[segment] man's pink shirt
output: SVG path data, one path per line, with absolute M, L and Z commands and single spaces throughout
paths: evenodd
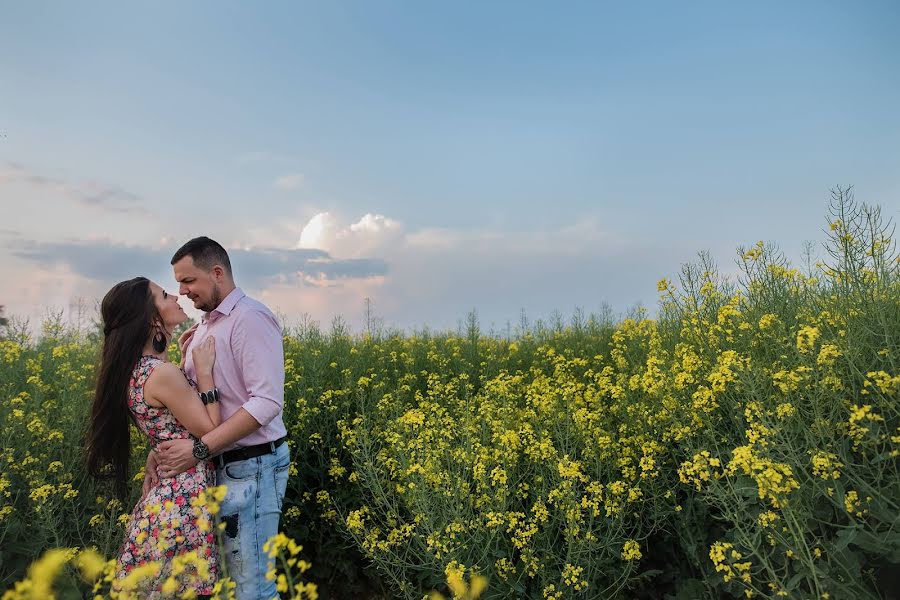
M 263 304 L 249 297 L 240 288 L 236 288 L 222 300 L 217 308 L 204 315 L 186 350 L 185 371 L 188 376 L 196 380 L 191 348 L 211 335 L 215 338 L 216 357 L 213 372 L 214 382 L 220 393 L 221 413 L 223 422 L 243 407 L 262 427 L 224 450 L 274 441 L 287 434 L 282 416 L 284 401 L 284 360 L 282 330 L 272 312 Z

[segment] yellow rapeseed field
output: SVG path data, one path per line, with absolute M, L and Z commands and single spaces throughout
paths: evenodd
M 829 223 L 822 261 L 800 270 L 789 265 L 775 248 L 761 243 L 739 250 L 740 279 L 726 282 L 706 258 L 659 284 L 660 308 L 654 319 L 641 310 L 619 321 L 578 316 L 570 323 L 539 323 L 504 339 L 481 334 L 473 318 L 461 332 L 350 336 L 338 322 L 329 333 L 307 325 L 285 332 L 287 424 L 293 460 L 281 534 L 269 543 L 273 577 L 288 597 L 331 598 L 707 598 L 877 599 L 896 589 L 900 554 L 900 261 L 876 209 L 856 205 L 839 194 Z M 97 332 L 69 329 L 50 319 L 36 340 L 14 327 L 0 343 L 0 573 L 5 599 L 105 596 L 109 591 L 109 558 L 116 553 L 129 507 L 111 497 L 109 489 L 87 478 L 81 466 L 81 443 L 98 349 Z M 169 568 L 173 578 L 205 567 L 188 556 Z M 136 460 L 142 462 L 147 450 L 134 434 Z M 227 580 L 219 593 L 228 598 Z

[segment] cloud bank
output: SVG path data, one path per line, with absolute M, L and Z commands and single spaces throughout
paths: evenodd
M 608 304 L 622 311 L 640 301 L 655 302 L 655 281 L 676 271 L 689 249 L 661 248 L 652 241 L 618 235 L 590 219 L 565 227 L 536 231 L 507 231 L 492 229 L 409 228 L 396 219 L 372 212 L 350 219 L 326 210 L 300 220 L 280 219 L 268 226 L 250 224 L 237 235 L 268 231 L 271 235 L 249 234 L 252 239 L 269 239 L 269 244 L 233 242 L 214 232 L 230 253 L 237 283 L 291 321 L 305 314 L 326 324 L 336 315 L 343 315 L 353 327 L 361 328 L 364 299 L 370 297 L 375 311 L 389 326 L 450 328 L 471 309 L 477 309 L 484 323 L 501 327 L 509 320 L 517 320 L 520 309 L 535 317 L 582 307 L 589 312 Z M 155 244 L 135 245 L 109 239 L 36 240 L 10 231 L 0 238 L 0 246 L 20 267 L 0 266 L 0 276 L 21 279 L 20 300 L 31 302 L 69 301 L 63 293 L 99 297 L 115 282 L 138 275 L 149 276 L 170 289 L 175 289 L 169 260 L 182 241 L 166 237 Z M 19 313 L 23 305 L 14 298 L 2 298 L 10 314 Z
M 144 198 L 117 185 L 93 181 L 77 182 L 40 174 L 17 163 L 8 162 L 0 172 L 0 185 L 23 184 L 41 191 L 62 196 L 78 205 L 108 212 L 147 217 L 153 216 L 153 212 L 146 208 Z
M 176 248 L 164 248 L 144 246 L 131 246 L 107 240 L 76 240 L 57 242 L 42 242 L 31 240 L 16 240 L 7 245 L 13 256 L 46 269 L 64 268 L 77 275 L 98 281 L 113 282 L 144 274 L 156 278 L 163 274 L 171 276 L 170 259 Z M 294 280 L 313 285 L 351 278 L 368 278 L 386 274 L 387 266 L 384 261 L 372 258 L 356 259 L 336 259 L 319 249 L 238 248 L 228 250 L 234 270 L 243 285 L 256 289 L 275 283 L 288 283 Z

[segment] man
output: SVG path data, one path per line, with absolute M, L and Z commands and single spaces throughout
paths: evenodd
M 222 424 L 197 440 L 174 440 L 160 444 L 158 453 L 151 452 L 147 465 L 147 477 L 152 479 L 155 466 L 160 477 L 171 477 L 212 456 L 217 468 L 217 484 L 227 486 L 227 494 L 219 510 L 224 526 L 224 548 L 228 574 L 235 580 L 238 600 L 278 597 L 275 582 L 265 580 L 268 559 L 262 545 L 278 531 L 281 508 L 286 488 L 290 460 L 282 414 L 284 397 L 284 367 L 282 331 L 271 311 L 261 303 L 248 297 L 235 285 L 229 258 L 223 246 L 205 236 L 187 241 L 171 259 L 180 294 L 189 298 L 204 313 L 201 323 L 188 330 L 180 339 L 186 375 L 194 379 L 194 368 L 190 348 L 210 336 L 216 340 L 216 357 L 213 374 L 221 404 Z

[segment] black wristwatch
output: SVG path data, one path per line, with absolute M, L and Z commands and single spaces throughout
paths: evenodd
M 220 401 L 219 400 L 219 392 L 217 388 L 213 388 L 213 389 L 206 392 L 199 392 L 199 395 L 204 405 L 206 405 Z
M 199 460 L 207 460 L 210 456 L 210 450 L 207 444 L 204 443 L 200 438 L 194 439 L 192 455 Z

